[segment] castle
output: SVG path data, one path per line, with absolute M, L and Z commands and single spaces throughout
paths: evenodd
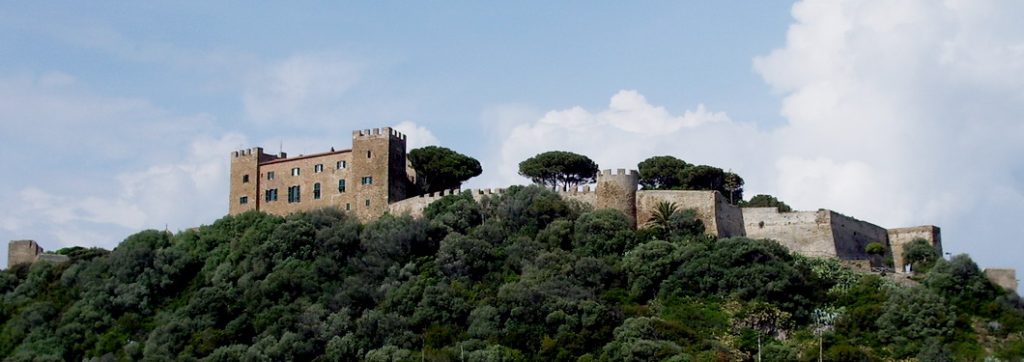
M 261 147 L 231 152 L 230 168 L 229 214 L 233 215 L 252 210 L 281 215 L 327 207 L 336 207 L 350 212 L 361 220 L 366 221 L 376 218 L 388 211 L 389 204 L 406 199 L 415 188 L 415 174 L 408 165 L 406 158 L 406 136 L 390 127 L 356 131 L 352 132 L 352 149 L 289 157 L 283 152 L 277 155 L 264 153 Z
M 336 207 L 350 212 L 362 221 L 369 221 L 387 213 L 420 216 L 428 204 L 457 190 L 416 196 L 416 175 L 406 160 L 406 137 L 390 127 L 353 131 L 351 149 L 290 157 L 283 153 L 277 155 L 267 154 L 259 147 L 231 152 L 229 214 L 255 210 L 280 215 L 326 207 Z M 602 170 L 598 175 L 595 190 L 588 187 L 558 192 L 565 198 L 578 201 L 598 209 L 610 208 L 622 211 L 636 228 L 644 225 L 660 202 L 672 202 L 682 209 L 694 209 L 709 234 L 719 237 L 741 236 L 774 239 L 795 252 L 810 256 L 834 257 L 872 267 L 883 267 L 883 257 L 869 255 L 865 250 L 868 243 L 877 242 L 886 247 L 886 253 L 893 257 L 895 270 L 903 270 L 902 248 L 913 239 L 923 238 L 942 251 L 940 228 L 933 226 L 887 229 L 830 210 L 781 212 L 774 208 L 740 208 L 728 202 L 716 191 L 640 190 L 637 170 Z M 471 193 L 478 199 L 502 190 L 478 190 Z
M 285 153 L 267 154 L 259 147 L 231 152 L 229 214 L 234 215 L 249 211 L 258 211 L 279 215 L 330 207 L 342 209 L 365 222 L 387 214 L 408 214 L 419 218 L 428 204 L 462 190 L 450 190 L 424 195 L 418 194 L 417 175 L 406 160 L 406 136 L 389 127 L 353 131 L 351 149 L 288 157 Z M 885 257 L 892 257 L 895 271 L 904 272 L 907 264 L 902 258 L 904 246 L 916 239 L 925 239 L 942 253 L 941 229 L 930 225 L 905 228 L 888 229 L 829 210 L 781 212 L 774 208 L 741 208 L 730 203 L 716 191 L 668 190 L 647 190 L 639 188 L 639 176 L 636 170 L 602 170 L 597 176 L 596 187 L 585 186 L 570 190 L 556 190 L 563 198 L 578 201 L 598 209 L 609 208 L 622 211 L 635 227 L 643 227 L 661 202 L 672 202 L 680 209 L 693 209 L 705 226 L 707 233 L 721 238 L 739 236 L 760 239 L 773 239 L 795 252 L 807 256 L 836 258 L 864 269 L 885 267 L 883 256 L 867 254 L 867 245 L 875 241 L 885 247 Z M 33 241 L 10 241 L 8 266 L 44 260 L 61 261 L 67 257 L 46 253 Z M 1014 269 L 986 269 L 986 275 L 1005 288 L 1016 290 L 1017 284 Z M 476 200 L 502 193 L 503 189 L 467 190 Z

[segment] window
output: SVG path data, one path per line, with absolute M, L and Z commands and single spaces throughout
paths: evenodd
M 300 174 L 300 168 L 296 167 L 291 169 L 291 175 L 294 176 L 299 176 Z
M 315 183 L 313 187 L 313 198 L 317 200 L 321 199 L 321 184 L 319 183 Z
M 363 185 L 372 185 L 372 183 L 373 181 L 371 176 L 364 176 L 363 178 L 362 176 L 361 183 Z
M 248 203 L 248 197 L 246 196 L 241 196 L 239 200 L 239 204 L 240 204 L 244 205 Z
M 292 186 L 288 188 L 288 202 L 291 203 L 296 203 L 300 202 L 300 186 Z
M 351 210 L 351 206 L 350 203 L 346 203 L 346 211 L 347 211 Z
M 323 172 L 323 164 L 317 164 L 315 165 L 314 166 L 314 171 L 315 173 L 319 173 Z
M 365 201 L 365 206 L 368 207 L 370 206 L 370 201 L 371 200 L 367 199 Z
M 367 151 L 366 154 L 367 154 L 367 158 L 371 158 L 371 151 Z
M 268 202 L 277 201 L 278 197 L 278 190 L 276 189 L 269 189 L 265 191 L 265 201 Z
M 242 176 L 242 182 L 244 183 L 248 183 L 249 181 L 249 175 L 247 174 Z
M 342 161 L 337 161 L 336 167 L 338 170 L 345 169 L 347 166 L 347 161 L 341 160 Z
M 268 172 L 267 173 L 267 180 L 274 180 L 275 178 L 275 172 L 271 171 L 270 171 Z
M 342 179 L 343 180 L 339 180 L 338 185 L 338 190 L 341 194 L 342 193 L 346 191 L 346 180 Z

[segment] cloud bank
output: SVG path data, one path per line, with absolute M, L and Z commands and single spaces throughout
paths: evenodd
M 751 120 L 732 120 L 723 112 L 699 106 L 678 116 L 648 102 L 638 91 L 624 90 L 613 95 L 606 110 L 590 111 L 577 106 L 551 112 L 503 131 L 501 151 L 491 162 L 499 166 L 499 177 L 488 182 L 523 182 L 516 174 L 518 162 L 540 152 L 557 149 L 588 154 L 603 168 L 632 168 L 646 156 L 670 154 L 688 161 L 733 169 L 747 179 L 747 195 L 771 192 L 799 209 L 829 208 L 885 226 L 932 224 L 943 226 L 947 251 L 970 252 L 985 264 L 1023 267 L 1016 256 L 1024 255 L 1024 244 L 1017 242 L 1024 229 L 1016 218 L 1024 214 L 1024 122 L 1024 32 L 1013 14 L 1022 14 L 1023 4 L 980 1 L 918 1 L 884 2 L 807 0 L 794 5 L 785 45 L 753 60 L 754 70 L 782 96 L 781 113 L 788 122 L 773 130 L 756 129 Z

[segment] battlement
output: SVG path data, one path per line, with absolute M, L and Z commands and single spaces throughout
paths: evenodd
M 605 170 L 601 170 L 597 177 L 608 177 L 612 176 L 623 177 L 623 176 L 628 177 L 634 177 L 639 178 L 638 170 L 629 170 L 627 174 L 627 169 L 616 169 L 614 174 L 612 169 L 607 169 Z
M 249 149 L 237 150 L 232 152 L 232 157 L 238 158 L 239 157 L 246 157 L 255 155 L 259 155 L 263 153 L 263 149 L 260 147 L 247 148 Z
M 352 135 L 353 139 L 366 138 L 384 135 L 388 135 L 403 141 L 408 137 L 404 134 L 390 127 L 382 127 L 380 128 L 376 128 L 360 130 L 353 130 Z
M 579 186 L 569 189 L 563 189 L 553 188 L 552 190 L 560 194 L 566 195 L 588 194 L 594 191 L 588 184 L 583 186 Z

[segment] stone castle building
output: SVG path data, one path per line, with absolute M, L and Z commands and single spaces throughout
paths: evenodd
M 427 205 L 445 196 L 463 191 L 451 190 L 423 195 L 417 193 L 416 175 L 406 161 L 406 137 L 390 127 L 353 131 L 351 149 L 290 157 L 285 154 L 267 154 L 259 147 L 231 152 L 229 214 L 235 214 L 255 210 L 280 215 L 326 207 L 336 207 L 350 212 L 362 221 L 369 221 L 388 213 L 421 216 Z M 942 253 L 941 229 L 930 225 L 905 228 L 888 229 L 829 210 L 780 212 L 775 208 L 742 208 L 731 204 L 717 191 L 663 190 L 644 190 L 639 188 L 639 176 L 636 170 L 602 170 L 598 175 L 595 189 L 588 186 L 559 192 L 564 198 L 590 205 L 597 209 L 610 208 L 622 211 L 635 227 L 643 227 L 661 202 L 675 203 L 679 209 L 694 209 L 709 234 L 719 237 L 742 236 L 759 239 L 774 239 L 794 252 L 813 257 L 832 257 L 866 267 L 884 267 L 884 257 L 867 254 L 866 247 L 869 243 L 878 242 L 885 247 L 887 257 L 893 257 L 895 271 L 905 271 L 905 263 L 902 259 L 902 248 L 914 239 L 925 239 Z M 468 190 L 476 200 L 502 193 L 502 189 Z M 1001 269 L 998 280 L 1016 280 Z
M 68 257 L 63 255 L 48 253 L 33 240 L 13 240 L 9 242 L 8 251 L 8 267 L 23 264 L 31 264 L 40 261 L 45 261 L 59 263 L 68 261 Z
M 405 199 L 414 191 L 415 174 L 407 167 L 406 152 L 406 136 L 390 128 L 385 128 L 353 131 L 351 149 L 290 157 L 283 152 L 277 155 L 264 153 L 261 147 L 231 152 L 230 172 L 229 213 L 233 215 L 252 210 L 281 215 L 327 207 L 336 207 L 350 212 L 363 221 L 371 220 L 386 213 L 389 204 Z

